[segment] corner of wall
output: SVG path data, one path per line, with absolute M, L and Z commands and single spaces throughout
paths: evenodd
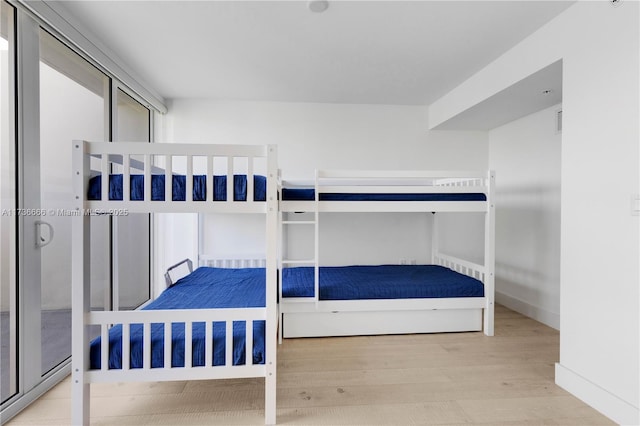
M 496 303 L 497 303 L 523 315 L 533 319 L 556 330 L 560 330 L 560 315 L 556 313 L 517 298 L 500 291 L 496 291 L 495 296 Z

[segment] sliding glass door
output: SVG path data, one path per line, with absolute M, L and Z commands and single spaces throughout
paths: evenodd
M 0 212 L 0 320 L 2 343 L 0 352 L 2 412 L 3 420 L 9 418 L 69 373 L 71 350 L 71 210 L 72 188 L 71 145 L 74 140 L 151 142 L 152 114 L 126 87 L 45 29 L 44 25 L 18 5 L 14 7 L 0 0 Z M 93 216 L 91 222 L 91 309 L 135 309 L 151 298 L 150 214 L 119 217 Z
M 40 29 L 40 137 L 39 152 L 40 206 L 43 213 L 36 224 L 38 241 L 34 249 L 39 251 L 40 262 L 41 308 L 41 373 L 45 374 L 71 356 L 71 251 L 71 217 L 65 214 L 72 209 L 71 140 L 76 139 L 105 140 L 109 133 L 109 78 L 45 31 Z M 93 223 L 92 256 L 95 261 L 92 266 L 94 285 L 92 296 L 95 305 L 104 305 L 104 295 L 109 276 L 108 245 L 108 218 L 99 216 Z
M 16 167 L 17 162 L 15 128 L 15 98 L 14 87 L 15 77 L 14 73 L 15 31 L 15 9 L 4 2 L 0 2 L 0 209 L 1 213 L 0 218 L 0 330 L 1 334 L 0 357 L 0 397 L 3 402 L 16 394 L 18 381 L 17 368 L 18 344 L 17 321 L 17 273 L 16 238 L 17 230 L 16 201 L 17 188 Z

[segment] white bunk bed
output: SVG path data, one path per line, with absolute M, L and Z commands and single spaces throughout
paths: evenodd
M 277 197 L 277 151 L 275 146 L 116 143 L 73 141 L 74 207 L 72 241 L 72 308 L 73 312 L 72 375 L 72 424 L 88 424 L 90 419 L 90 384 L 97 382 L 159 381 L 265 377 L 265 424 L 276 424 L 277 245 L 278 202 Z M 121 311 L 92 311 L 90 304 L 90 221 L 93 214 L 115 213 L 123 211 L 134 213 L 254 213 L 264 215 L 266 223 L 266 276 L 261 276 L 266 284 L 264 307 L 223 308 L 219 309 L 176 309 Z M 90 326 L 100 326 L 100 342 L 108 342 L 116 328 L 120 329 L 121 368 L 111 367 L 111 344 L 101 344 L 97 351 L 100 368 L 92 367 L 90 344 Z M 171 365 L 176 356 L 172 351 L 176 325 L 184 331 L 183 348 L 184 361 L 182 366 Z M 266 170 L 263 201 L 254 201 L 255 163 Z M 264 326 L 263 361 L 256 363 L 252 351 L 255 344 L 254 328 L 258 324 Z M 235 169 L 241 167 L 246 180 L 245 199 L 236 201 L 234 194 Z M 224 166 L 224 181 L 217 181 L 226 189 L 225 200 L 216 197 L 214 186 L 214 162 L 216 171 L 221 161 Z M 173 201 L 177 192 L 174 168 L 178 161 L 183 162 L 186 170 L 181 170 L 184 200 Z M 110 195 L 113 167 L 121 170 L 121 199 Z M 242 364 L 234 360 L 236 324 L 243 328 Z M 203 365 L 198 365 L 193 361 L 196 350 L 196 329 L 204 329 L 202 340 Z M 225 353 L 222 362 L 212 362 L 214 339 L 222 339 Z M 163 350 L 152 352 L 152 327 L 156 330 L 160 326 Z M 206 175 L 197 177 L 207 182 L 206 188 L 196 183 L 195 164 L 204 165 Z M 88 196 L 96 173 L 102 177 L 97 187 L 98 197 Z M 142 345 L 133 343 L 134 326 L 140 328 Z M 140 365 L 132 365 L 135 345 L 141 353 Z M 224 323 L 222 335 L 214 337 L 215 323 Z M 141 184 L 134 198 L 134 177 Z M 156 363 L 158 355 L 163 366 L 159 368 Z M 240 157 L 243 166 L 234 166 Z
M 495 225 L 493 195 L 494 172 L 418 171 L 351 171 L 317 170 L 313 186 L 294 187 L 285 181 L 281 182 L 281 236 L 287 226 L 309 225 L 315 227 L 315 242 L 314 259 L 285 259 L 281 257 L 279 266 L 280 274 L 279 304 L 280 312 L 279 337 L 305 337 L 351 335 L 478 331 L 483 330 L 486 335 L 492 336 L 494 332 L 494 229 Z M 470 297 L 434 296 L 413 296 L 409 298 L 355 297 L 343 299 L 339 296 L 323 296 L 323 273 L 326 278 L 333 272 L 331 268 L 324 268 L 318 256 L 320 235 L 319 231 L 320 215 L 324 212 L 425 212 L 433 215 L 432 264 L 446 268 L 452 275 L 461 274 L 481 282 L 481 293 Z M 464 212 L 484 214 L 484 259 L 480 264 L 442 253 L 439 246 L 439 212 Z M 285 272 L 308 268 L 306 276 L 308 293 L 303 297 L 282 293 L 289 288 Z M 307 212 L 305 219 L 297 219 L 295 213 Z M 377 276 L 371 276 L 370 283 L 378 280 Z M 337 280 L 335 286 L 341 286 Z

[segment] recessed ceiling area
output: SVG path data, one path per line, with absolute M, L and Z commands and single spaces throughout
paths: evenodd
M 574 1 L 336 1 L 321 13 L 311 12 L 308 1 L 52 1 L 47 4 L 82 32 L 92 34 L 143 80 L 146 85 L 166 99 L 189 98 L 265 101 L 406 105 L 428 105 L 457 86 L 569 7 Z
M 560 60 L 536 72 L 498 93 L 434 127 L 433 130 L 490 130 L 517 119 L 552 106 L 562 102 L 562 61 Z

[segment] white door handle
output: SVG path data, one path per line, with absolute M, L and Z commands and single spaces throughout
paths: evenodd
M 41 248 L 51 243 L 53 239 L 54 235 L 54 230 L 51 224 L 40 220 L 35 220 L 36 232 L 36 247 Z M 47 241 L 42 235 L 41 228 L 44 224 L 49 230 L 49 237 Z

